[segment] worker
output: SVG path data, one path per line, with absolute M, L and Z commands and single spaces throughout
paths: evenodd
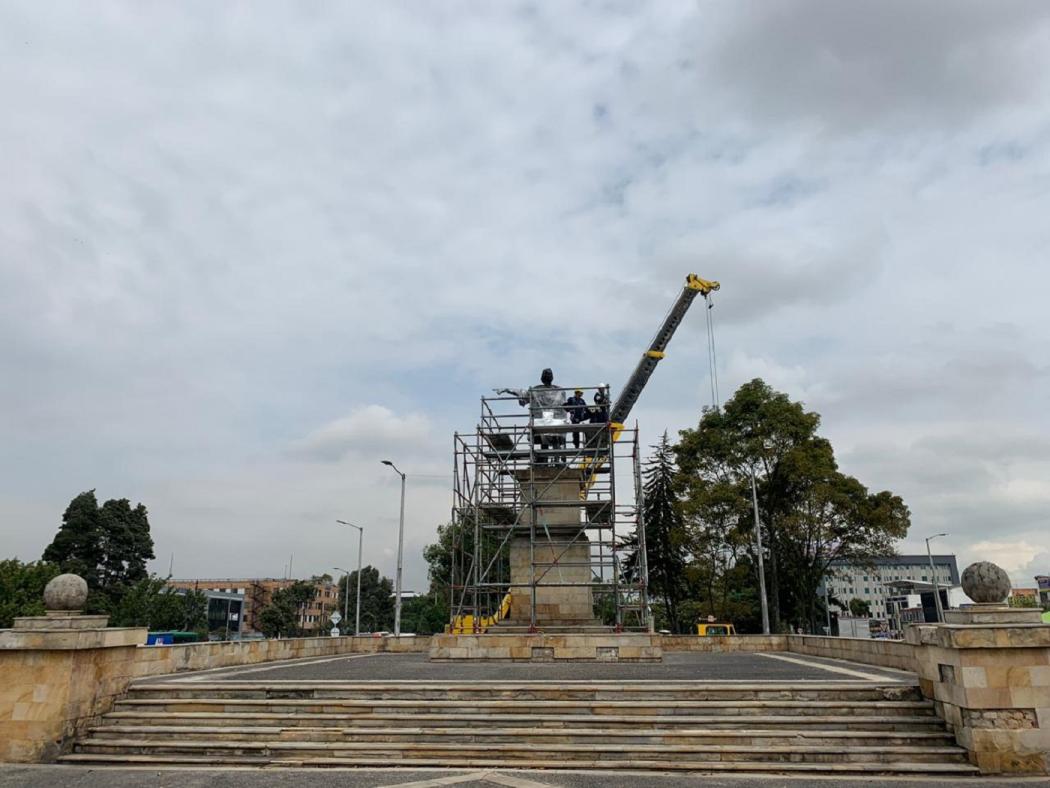
M 586 423 L 589 419 L 589 410 L 581 389 L 575 389 L 573 396 L 566 401 L 566 407 L 572 424 Z M 574 448 L 579 448 L 580 440 L 580 432 L 573 432 L 573 438 Z
M 590 423 L 595 424 L 603 424 L 608 422 L 609 418 L 609 413 L 608 404 L 605 395 L 601 390 L 595 393 L 593 400 L 595 404 L 589 409 Z

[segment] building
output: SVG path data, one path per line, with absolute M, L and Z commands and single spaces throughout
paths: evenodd
M 1040 575 L 1035 577 L 1037 584 L 1040 601 L 1044 608 L 1050 608 L 1050 576 L 1044 575 Z
M 873 565 L 865 567 L 853 566 L 845 561 L 832 561 L 826 580 L 827 592 L 845 605 L 855 598 L 868 603 L 871 616 L 875 618 L 888 618 L 899 605 L 890 603 L 890 597 L 900 597 L 901 591 L 886 584 L 910 580 L 917 585 L 930 584 L 930 600 L 932 604 L 932 586 L 935 581 L 941 588 L 953 588 L 959 585 L 960 580 L 956 555 L 933 555 L 933 564 L 936 571 L 935 579 L 931 573 L 929 556 L 925 555 L 886 556 L 874 559 Z M 825 594 L 825 588 L 823 583 L 817 591 L 822 598 Z
M 259 613 L 271 602 L 274 591 L 294 585 L 296 579 L 260 578 L 222 578 L 218 579 L 189 579 L 169 580 L 168 585 L 173 588 L 217 593 L 229 598 L 241 600 L 239 626 L 241 635 L 258 634 L 257 624 Z M 330 579 L 322 579 L 315 584 L 316 590 L 314 598 L 300 611 L 299 626 L 306 630 L 317 629 L 326 631 L 330 628 L 329 617 L 338 605 L 338 585 Z

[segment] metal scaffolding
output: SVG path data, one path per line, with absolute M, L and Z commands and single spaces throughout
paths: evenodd
M 602 627 L 617 631 L 651 631 L 651 617 L 649 608 L 638 430 L 607 422 L 573 424 L 520 405 L 518 396 L 482 397 L 480 420 L 472 433 L 454 435 L 454 454 L 450 600 L 452 632 L 514 631 L 514 627 L 551 630 L 559 623 L 542 617 L 540 596 L 561 593 L 578 600 L 594 600 L 586 622 L 572 622 L 580 628 Z M 600 391 L 609 403 L 608 387 L 578 387 L 587 394 Z

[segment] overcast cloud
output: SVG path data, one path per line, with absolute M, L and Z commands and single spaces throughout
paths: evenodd
M 549 364 L 563 382 L 622 384 L 689 270 L 723 282 L 716 305 L 722 395 L 757 375 L 819 412 L 844 468 L 870 487 L 899 492 L 912 509 L 911 552 L 931 533 L 949 531 L 937 548 L 1001 562 L 1019 583 L 1050 570 L 1050 267 L 1050 8 L 1044 2 L 718 3 L 46 3 L 0 1 L 0 555 L 37 559 L 70 498 L 86 488 L 148 505 L 161 573 L 173 555 L 177 576 L 281 575 L 293 552 L 295 575 L 318 573 L 356 560 L 354 539 L 333 523 L 337 517 L 365 524 L 365 560 L 394 571 L 399 478 L 379 461 L 388 457 L 409 474 L 405 587 L 426 585 L 420 550 L 448 515 L 452 431 L 472 428 L 481 395 L 496 386 L 529 384 Z M 709 399 L 702 314 L 691 314 L 635 411 L 647 440 L 692 425 Z

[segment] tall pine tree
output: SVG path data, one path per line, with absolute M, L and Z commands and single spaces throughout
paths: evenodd
M 649 594 L 663 605 L 668 627 L 672 632 L 681 632 L 683 623 L 680 619 L 680 604 L 687 594 L 685 572 L 687 561 L 686 534 L 681 510 L 674 488 L 676 470 L 673 451 L 665 431 L 643 470 L 643 516 L 645 528 Z M 625 574 L 631 576 L 637 569 L 638 556 L 636 550 L 625 566 Z
M 127 589 L 147 577 L 146 562 L 155 557 L 146 507 L 140 504 L 132 508 L 128 499 L 112 499 L 99 506 L 93 489 L 80 494 L 72 500 L 63 516 L 63 522 L 53 541 L 44 551 L 43 560 L 58 564 L 64 572 L 73 572 L 85 578 L 91 591 L 102 594 L 105 599 L 101 607 L 111 607 Z

